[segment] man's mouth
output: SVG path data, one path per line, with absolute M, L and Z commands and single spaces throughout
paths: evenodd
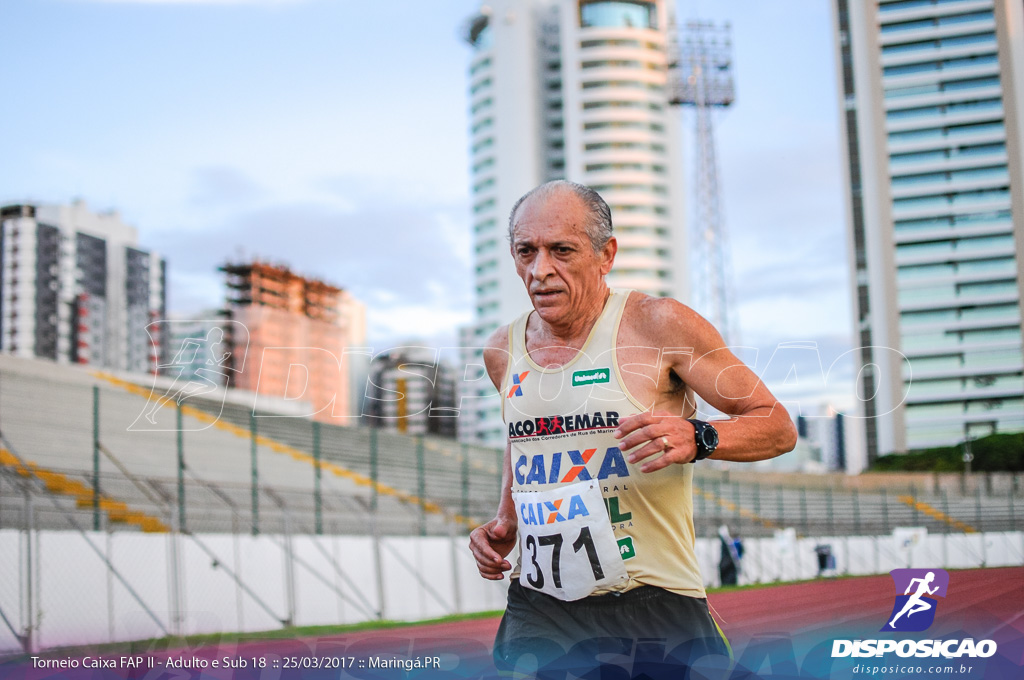
M 552 297 L 561 293 L 561 290 L 537 290 L 532 294 L 536 297 L 544 298 L 548 297 Z

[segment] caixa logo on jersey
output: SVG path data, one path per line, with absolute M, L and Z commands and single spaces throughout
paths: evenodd
M 559 498 L 552 501 L 533 503 L 521 503 L 519 509 L 519 516 L 524 525 L 540 525 L 568 521 L 580 516 L 589 516 L 590 512 L 579 494 L 575 494 L 567 498 Z
M 577 481 L 602 480 L 613 476 L 623 478 L 630 476 L 628 467 L 621 451 L 618 447 L 609 447 L 605 450 L 595 477 L 587 465 L 594 459 L 598 449 L 572 450 L 550 454 L 537 454 L 529 458 L 521 454 L 513 464 L 513 472 L 518 485 L 568 483 Z

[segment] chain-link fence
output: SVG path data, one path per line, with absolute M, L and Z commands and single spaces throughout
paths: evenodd
M 764 484 L 756 480 L 757 474 L 732 475 L 705 473 L 696 477 L 694 485 L 694 514 L 698 536 L 714 536 L 719 526 L 726 525 L 734 535 L 770 536 L 783 527 L 793 528 L 802 536 L 847 536 L 888 535 L 897 527 L 926 527 L 930 533 L 976 533 L 1024 529 L 1024 496 L 1017 475 L 989 476 L 989 483 L 973 484 L 968 489 L 957 485 L 886 480 L 887 485 L 867 485 L 866 489 L 843 485 L 844 479 L 838 477 L 836 486 L 802 485 L 798 477 Z M 993 477 L 1001 483 L 990 483 Z
M 287 509 L 277 514 L 282 523 L 256 535 L 239 520 L 233 532 L 178 531 L 158 532 L 120 530 L 112 521 L 98 532 L 84 525 L 93 515 L 75 506 L 74 500 L 48 490 L 42 479 L 7 465 L 0 469 L 0 493 L 5 501 L 0 546 L 0 654 L 86 644 L 203 633 L 260 631 L 291 626 L 334 625 L 384 619 L 413 621 L 455 613 L 503 608 L 503 584 L 478 578 L 463 536 L 382 535 L 373 527 L 373 514 L 366 515 L 364 533 L 295 532 Z M 754 522 L 741 505 L 738 518 L 731 506 L 706 519 L 726 523 L 745 546 L 739 578 L 740 584 L 796 580 L 824 575 L 816 553 L 826 547 L 833 560 L 828 575 L 881 573 L 897 567 L 989 567 L 1024 564 L 1024 531 L 1004 530 L 928 532 L 927 528 L 893 525 L 891 535 L 847 533 L 849 526 L 834 521 L 833 532 L 815 531 L 826 525 L 809 519 L 806 534 L 794 527 L 776 530 L 771 536 L 745 534 L 743 522 Z M 719 585 L 721 541 L 699 536 L 694 547 L 706 585 Z M 721 498 L 734 487 L 725 483 L 698 490 L 697 512 L 710 509 L 710 498 Z M 784 511 L 789 499 L 810 495 L 803 489 L 785 489 L 781 495 Z M 884 526 L 863 524 L 871 532 Z M 59 526 L 41 530 L 42 522 Z
M 382 535 L 447 535 L 464 532 L 492 516 L 499 497 L 502 451 L 431 437 L 412 437 L 356 425 L 345 427 L 253 410 L 251 404 L 190 398 L 179 404 L 169 400 L 159 402 L 146 388 L 111 377 L 99 378 L 85 371 L 49 370 L 32 361 L 30 369 L 0 371 L 0 431 L 5 439 L 0 464 L 40 479 L 49 492 L 74 501 L 69 507 L 89 529 L 247 533 L 366 534 L 372 528 Z M 780 527 L 794 527 L 802 535 L 886 535 L 896 526 L 924 526 L 933 532 L 975 532 L 1019 529 L 1024 475 L 879 476 L 881 483 L 850 483 L 842 476 L 809 481 L 805 477 L 725 472 L 699 466 L 694 482 L 694 519 L 697 536 L 715 536 L 720 525 L 747 536 L 769 536 Z M 40 528 L 68 529 L 63 514 L 40 508 L 37 523 Z M 0 526 L 17 526 L 4 519 L 18 502 L 5 496 L 0 502 Z
M 96 531 L 112 523 L 118 529 L 209 531 L 283 532 L 285 523 L 296 533 L 365 533 L 371 519 L 382 534 L 448 535 L 452 530 L 463 532 L 493 513 L 500 482 L 501 452 L 434 437 L 409 437 L 359 426 L 343 427 L 295 417 L 284 417 L 244 405 L 198 399 L 166 402 L 154 411 L 148 390 L 116 379 L 100 382 L 88 374 L 75 374 L 80 380 L 48 380 L 38 375 L 4 372 L 0 384 L 0 430 L 5 438 L 5 464 L 42 478 L 50 492 L 71 497 L 87 525 Z M 61 518 L 49 512 L 39 518 L 41 528 L 68 528 Z
M 27 361 L 14 370 L 0 369 L 0 651 L 203 632 L 264 630 L 291 624 L 335 624 L 385 618 L 410 619 L 502 607 L 501 585 L 478 579 L 464 537 L 471 527 L 492 517 L 500 494 L 501 451 L 430 437 L 413 437 L 357 426 L 344 427 L 276 415 L 248 404 L 192 398 L 157 402 L 147 388 L 108 376 Z M 828 542 L 843 573 L 872 573 L 913 560 L 892 545 L 892 533 L 908 526 L 926 530 L 927 559 L 966 566 L 1024 563 L 1021 475 L 806 477 L 727 471 L 698 466 L 693 488 L 696 547 L 707 583 L 715 583 L 721 525 L 748 544 L 746 580 L 756 582 L 814 576 L 813 547 Z
M 75 500 L 54 492 L 37 476 L 11 465 L 0 468 L 0 492 L 4 504 L 0 540 L 0 653 L 37 650 L 62 646 L 205 633 L 258 631 L 293 626 L 334 625 L 383 619 L 418 620 L 464 612 L 497 609 L 503 605 L 502 585 L 479 579 L 463 534 L 445 536 L 381 534 L 372 513 L 324 514 L 325 529 L 343 521 L 345 533 L 314 533 L 311 521 L 305 531 L 291 516 L 292 509 L 302 513 L 297 494 L 281 498 L 257 535 L 237 514 L 226 513 L 208 522 L 235 522 L 235 531 L 177 530 L 173 504 L 166 514 L 172 525 L 169 531 L 129 531 L 108 520 L 97 532 L 90 527 L 93 509 L 77 507 Z M 203 491 L 215 498 L 220 489 L 211 490 L 193 483 L 185 484 L 185 492 L 192 495 L 187 516 L 200 515 L 191 503 L 203 504 Z M 274 490 L 266 489 L 268 499 L 274 500 Z
M 156 403 L 148 389 L 113 377 L 26 361 L 0 373 L 0 621 L 0 651 L 188 633 L 262 630 L 291 625 L 336 624 L 386 618 L 411 620 L 502 606 L 501 588 L 477 578 L 464 538 L 470 527 L 492 514 L 500 482 L 500 452 L 429 437 L 413 438 L 357 426 L 343 427 L 276 415 L 240 404 L 197 399 Z

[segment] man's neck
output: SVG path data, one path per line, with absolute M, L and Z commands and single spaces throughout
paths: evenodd
M 593 302 L 588 305 L 563 323 L 557 324 L 548 323 L 538 316 L 543 335 L 549 340 L 567 347 L 579 347 L 583 344 L 601 315 L 612 291 L 606 285 L 599 295 L 592 296 Z

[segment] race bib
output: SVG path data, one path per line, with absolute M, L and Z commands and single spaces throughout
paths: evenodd
M 548 594 L 565 601 L 579 600 L 599 589 L 624 583 L 628 578 L 597 481 L 588 480 L 540 492 L 512 492 L 517 512 L 521 559 L 520 582 L 522 586 Z

